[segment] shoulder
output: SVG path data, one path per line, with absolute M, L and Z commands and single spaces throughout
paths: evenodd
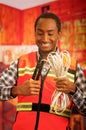
M 33 66 L 31 65 L 35 63 L 33 62 L 36 62 L 36 52 L 32 52 L 27 54 L 26 54 L 20 57 L 19 60 L 18 65 L 21 67 L 23 67 L 27 65 L 28 66 Z
M 28 53 L 23 55 L 18 59 L 21 60 L 25 60 L 27 58 L 32 58 L 36 56 L 36 52 L 30 52 L 32 53 Z

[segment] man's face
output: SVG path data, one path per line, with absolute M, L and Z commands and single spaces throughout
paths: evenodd
M 57 43 L 57 41 L 59 37 L 58 28 L 57 28 L 55 20 L 54 20 L 50 18 L 41 18 L 38 22 L 36 28 L 35 36 L 36 40 L 36 43 L 40 51 L 40 52 L 44 53 L 48 53 L 52 51 L 55 51 Z

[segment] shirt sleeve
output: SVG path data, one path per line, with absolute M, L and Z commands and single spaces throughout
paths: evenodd
M 73 102 L 75 103 L 79 110 L 82 114 L 86 114 L 86 79 L 84 75 L 83 71 L 78 63 L 76 73 L 76 79 L 75 83 L 77 87 L 75 94 L 72 96 Z
M 0 99 L 1 101 L 6 100 L 13 98 L 11 94 L 11 89 L 16 85 L 17 81 L 17 75 L 18 71 L 17 73 L 18 60 L 16 60 L 16 61 L 12 63 L 9 67 L 10 68 L 8 68 L 4 71 L 3 72 L 0 76 Z

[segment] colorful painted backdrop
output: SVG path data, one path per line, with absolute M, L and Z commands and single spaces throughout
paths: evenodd
M 34 23 L 37 16 L 44 12 L 48 11 L 54 13 L 60 17 L 62 22 L 62 33 L 61 38 L 59 42 L 59 46 L 60 50 L 65 49 L 69 51 L 72 57 L 76 58 L 78 60 L 82 67 L 84 72 L 86 73 L 86 4 L 85 0 L 56 0 L 54 3 L 53 0 L 52 1 L 52 2 L 42 5 L 32 8 L 31 8 L 25 10 L 21 10 L 14 8 L 1 4 L 0 5 L 0 73 L 7 67 L 8 67 L 10 63 L 23 54 L 28 52 L 36 50 L 38 48 L 35 46 L 34 27 Z M 9 102 L 0 102 L 0 130 L 12 130 L 12 126 L 15 119 L 15 108 L 17 101 L 17 97 L 16 99 L 8 101 Z

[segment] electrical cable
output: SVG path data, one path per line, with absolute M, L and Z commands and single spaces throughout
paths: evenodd
M 42 93 L 44 82 L 45 79 L 47 75 L 50 68 L 50 67 L 49 63 L 45 60 L 41 61 L 43 62 L 42 68 L 41 66 L 39 71 L 41 75 L 41 86 L 39 96 L 38 105 L 37 110 L 36 121 L 34 130 L 38 130 L 38 127 L 40 115 L 40 108 L 42 97 Z M 45 61 L 45 65 L 44 63 Z

